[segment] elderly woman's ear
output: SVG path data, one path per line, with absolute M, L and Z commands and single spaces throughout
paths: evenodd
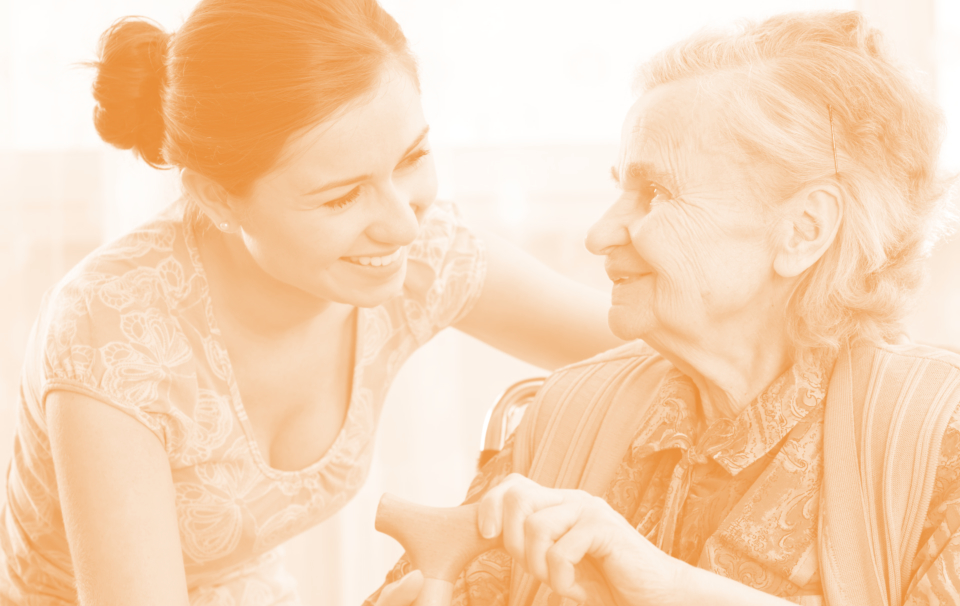
M 777 231 L 777 250 L 774 262 L 774 269 L 779 276 L 788 278 L 798 276 L 816 263 L 834 241 L 842 218 L 842 191 L 834 182 L 819 182 L 807 186 L 784 203 L 783 210 L 778 222 Z

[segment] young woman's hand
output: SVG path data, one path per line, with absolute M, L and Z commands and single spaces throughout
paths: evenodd
M 382 590 L 376 602 L 376 606 L 408 606 L 414 603 L 418 596 L 423 585 L 423 578 L 422 573 L 418 570 L 414 570 L 396 581 L 385 586 Z
M 604 501 L 583 491 L 545 488 L 518 474 L 512 474 L 486 494 L 480 503 L 478 522 L 481 534 L 490 538 L 502 532 L 505 547 L 509 554 L 532 575 L 561 595 L 579 602 L 617 606 L 663 605 L 683 603 L 683 577 L 687 565 L 663 553 L 642 536 Z

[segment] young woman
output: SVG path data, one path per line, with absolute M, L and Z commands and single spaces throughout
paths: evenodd
M 298 603 L 274 547 L 334 513 L 360 488 L 368 469 L 379 410 L 393 376 L 408 356 L 445 326 L 454 326 L 524 360 L 552 369 L 617 344 L 606 325 L 604 297 L 563 279 L 514 249 L 479 239 L 460 224 L 454 206 L 435 202 L 436 182 L 415 67 L 400 28 L 373 0 L 204 0 L 173 36 L 142 20 L 124 19 L 104 33 L 95 87 L 97 129 L 106 142 L 133 151 L 153 166 L 179 168 L 185 196 L 160 217 L 92 253 L 48 295 L 33 333 L 24 373 L 17 434 L 0 537 L 6 564 L 0 568 L 0 604 L 242 604 L 252 606 Z

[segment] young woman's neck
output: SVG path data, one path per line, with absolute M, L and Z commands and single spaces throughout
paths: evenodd
M 272 277 L 260 267 L 237 237 L 210 229 L 200 237 L 200 253 L 216 308 L 222 320 L 240 328 L 249 333 L 265 337 L 280 337 L 293 331 L 299 331 L 308 325 L 315 325 L 317 320 L 329 321 L 336 324 L 346 320 L 354 310 L 352 306 L 321 299 Z

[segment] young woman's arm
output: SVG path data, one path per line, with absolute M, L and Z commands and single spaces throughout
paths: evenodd
M 175 493 L 168 460 L 161 443 L 148 429 L 124 413 L 90 397 L 66 391 L 55 391 L 47 396 L 46 412 L 62 510 L 81 606 L 188 606 L 188 597 L 175 508 Z
M 484 233 L 482 237 L 487 249 L 487 274 L 480 297 L 473 309 L 455 327 L 505 352 L 539 367 L 551 370 L 588 357 L 624 343 L 611 333 L 607 323 L 607 313 L 610 306 L 610 295 L 583 285 L 554 271 L 519 248 L 497 237 Z

